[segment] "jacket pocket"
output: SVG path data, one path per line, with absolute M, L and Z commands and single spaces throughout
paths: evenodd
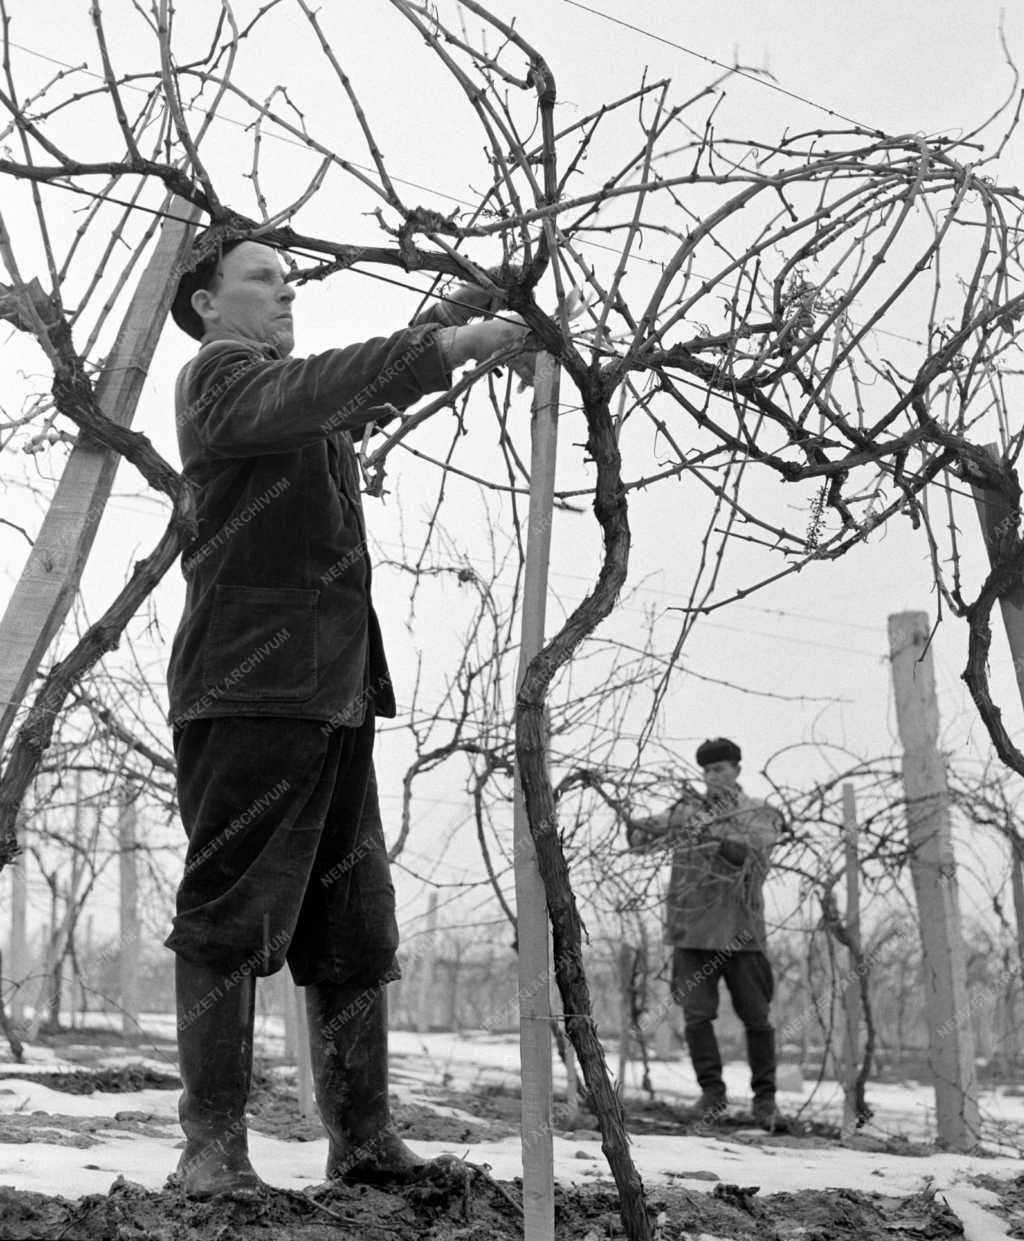
M 317 678 L 317 611 L 320 592 L 316 589 L 251 587 L 216 585 L 208 641 L 204 652 L 203 669 L 206 692 L 217 702 L 303 701 L 315 694 Z

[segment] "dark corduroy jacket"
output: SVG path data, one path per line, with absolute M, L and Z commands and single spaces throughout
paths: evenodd
M 394 716 L 395 704 L 377 618 L 373 610 L 358 470 L 350 435 L 382 416 L 381 405 L 406 409 L 428 392 L 446 389 L 451 380 L 436 339 L 434 325 L 300 359 L 281 359 L 272 347 L 232 340 L 207 342 L 179 376 L 176 389 L 176 421 L 184 475 L 196 487 L 199 534 L 181 557 L 188 590 L 168 669 L 171 726 L 177 728 L 196 718 L 274 714 L 356 726 L 370 704 L 378 716 Z

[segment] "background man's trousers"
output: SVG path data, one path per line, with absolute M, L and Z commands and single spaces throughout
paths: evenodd
M 711 1098 L 725 1098 L 721 1058 L 713 1024 L 718 1012 L 720 981 L 724 979 L 737 1015 L 745 1027 L 752 1090 L 755 1100 L 775 1098 L 775 1057 L 774 1030 L 770 1020 L 769 1007 L 775 989 L 771 965 L 764 953 L 756 950 L 713 950 L 676 948 L 673 953 L 672 996 L 683 1009 L 686 1039 L 697 1080 L 704 1094 Z

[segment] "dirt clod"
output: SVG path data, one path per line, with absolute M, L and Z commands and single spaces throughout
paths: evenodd
M 138 1063 L 114 1067 L 94 1069 L 74 1069 L 57 1072 L 34 1072 L 30 1075 L 6 1070 L 4 1076 L 10 1080 L 28 1076 L 32 1082 L 60 1092 L 77 1095 L 90 1094 L 94 1092 L 113 1093 L 128 1093 L 146 1089 L 181 1090 L 181 1081 L 177 1075 L 159 1072 L 144 1064 Z

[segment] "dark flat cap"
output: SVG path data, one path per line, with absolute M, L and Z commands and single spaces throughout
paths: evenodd
M 696 750 L 696 761 L 699 766 L 706 767 L 713 763 L 721 761 L 729 761 L 737 764 L 741 762 L 742 754 L 739 746 L 732 740 L 722 737 L 705 740 Z
M 188 257 L 185 262 L 189 264 L 182 273 L 171 306 L 171 315 L 175 323 L 192 338 L 198 341 L 202 339 L 205 329 L 203 321 L 191 304 L 192 295 L 200 289 L 207 289 L 211 287 L 222 257 L 240 244 L 245 238 L 226 239 L 218 242 L 207 232 L 197 238 Z

